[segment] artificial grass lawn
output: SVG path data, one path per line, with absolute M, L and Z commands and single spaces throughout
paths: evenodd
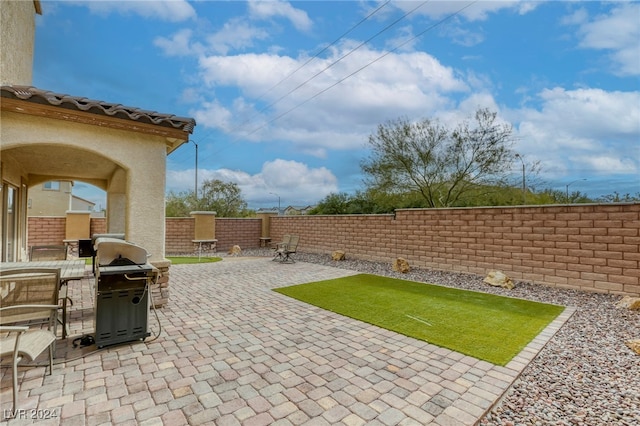
M 362 321 L 499 365 L 505 365 L 565 309 L 561 306 L 548 304 L 391 278 L 366 274 L 273 289 L 277 292 L 327 310 Z
M 179 264 L 187 264 L 204 263 L 208 263 L 217 262 L 223 259 L 216 257 L 191 257 L 187 256 L 185 257 L 167 257 L 174 265 Z

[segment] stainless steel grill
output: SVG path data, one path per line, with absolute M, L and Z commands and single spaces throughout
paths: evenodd
M 148 295 L 149 287 L 157 271 L 152 265 L 147 262 L 148 255 L 145 249 L 132 243 L 116 238 L 103 237 L 96 239 L 94 248 L 96 255 L 96 290 L 94 319 L 95 325 L 95 338 L 96 346 L 101 347 L 109 345 L 143 339 L 149 336 L 148 325 L 149 299 Z

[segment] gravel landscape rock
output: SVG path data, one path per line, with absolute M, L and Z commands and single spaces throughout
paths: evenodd
M 299 253 L 295 255 L 296 260 L 352 270 L 447 286 L 575 307 L 575 313 L 526 368 L 503 398 L 478 424 L 487 426 L 496 425 L 640 425 L 640 357 L 625 345 L 626 341 L 640 338 L 640 312 L 614 306 L 623 296 L 561 289 L 517 281 L 515 288 L 510 290 L 485 284 L 482 276 L 413 268 L 407 274 L 392 271 L 391 259 L 388 264 L 351 259 L 334 261 L 330 254 Z M 270 249 L 243 250 L 242 256 L 271 256 Z

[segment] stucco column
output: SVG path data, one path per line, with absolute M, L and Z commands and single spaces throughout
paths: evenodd
M 195 222 L 194 231 L 194 240 L 215 240 L 215 224 L 216 212 L 204 211 L 194 211 L 189 214 L 194 218 Z
M 128 210 L 125 214 L 126 218 L 126 228 L 125 232 L 127 240 L 140 245 L 144 247 L 150 255 L 150 262 L 164 260 L 165 250 L 165 170 L 166 152 L 164 146 L 152 146 L 150 144 L 142 149 L 130 152 L 132 156 L 141 156 L 137 161 L 131 163 L 136 165 L 127 171 L 127 188 Z
M 216 252 L 217 240 L 215 236 L 215 224 L 216 212 L 206 211 L 195 211 L 189 213 L 194 219 L 194 237 L 192 241 L 194 244 L 194 251 L 200 255 L 203 252 Z
M 118 169 L 114 173 L 109 183 L 107 191 L 107 233 L 126 233 L 126 213 L 127 209 L 126 182 L 126 172 L 122 169 Z
M 257 213 L 257 217 L 261 219 L 262 222 L 261 227 L 260 246 L 262 247 L 267 246 L 271 240 L 270 231 L 270 218 L 273 216 L 277 216 L 277 212 L 265 212 L 263 213 Z
M 66 211 L 65 232 L 65 240 L 74 240 L 90 238 L 90 211 Z

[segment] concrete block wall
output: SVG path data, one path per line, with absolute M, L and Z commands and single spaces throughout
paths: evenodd
M 258 218 L 216 218 L 216 231 L 217 247 L 219 251 L 227 251 L 235 245 L 239 245 L 243 249 L 260 247 L 260 238 L 262 230 L 262 220 Z
M 411 266 L 484 275 L 491 270 L 501 270 L 515 279 L 553 286 L 599 292 L 640 295 L 640 203 L 630 204 L 604 204 L 438 209 L 405 209 L 386 215 L 294 216 L 275 216 L 270 218 L 270 236 L 273 242 L 280 241 L 285 233 L 300 235 L 299 251 L 331 254 L 335 249 L 344 250 L 349 257 L 391 263 L 397 256 L 407 259 Z M 219 251 L 226 251 L 236 243 L 243 249 L 260 247 L 261 219 L 216 218 L 216 235 Z M 166 218 L 166 254 L 193 253 L 194 218 Z M 29 218 L 29 244 L 60 244 L 64 238 L 64 218 Z M 92 233 L 107 223 L 92 219 Z
M 27 246 L 30 247 L 34 245 L 62 245 L 65 238 L 66 230 L 66 218 L 64 217 L 40 216 L 42 217 L 28 217 L 27 221 L 28 233 Z
M 165 254 L 185 254 L 194 252 L 194 245 L 192 241 L 194 239 L 195 225 L 195 220 L 190 217 L 188 218 L 166 218 L 165 221 L 166 225 L 165 232 Z
M 28 217 L 28 246 L 37 245 L 52 245 L 63 244 L 66 237 L 66 217 L 62 216 L 58 217 Z M 106 233 L 106 218 L 90 218 L 90 235 L 97 233 Z
M 392 256 L 396 256 L 396 221 L 392 215 L 341 215 L 319 216 L 279 216 L 271 218 L 271 236 L 273 242 L 282 241 L 284 234 L 294 234 L 300 236 L 298 251 L 321 253 L 329 253 L 338 249 L 348 250 L 350 255 L 360 259 L 374 261 L 388 260 Z
M 396 211 L 396 215 L 295 216 L 283 216 L 271 218 L 273 241 L 281 239 L 283 234 L 297 234 L 301 237 L 298 249 L 304 251 L 326 253 L 339 249 L 344 250 L 351 257 L 391 263 L 396 257 L 404 257 L 413 266 L 449 271 L 466 272 L 483 275 L 492 270 L 501 270 L 516 279 L 552 286 L 618 294 L 640 294 L 640 204 L 585 205 L 441 209 L 406 209 Z
M 106 218 L 91 218 L 90 225 L 90 235 L 107 233 L 107 222 Z

